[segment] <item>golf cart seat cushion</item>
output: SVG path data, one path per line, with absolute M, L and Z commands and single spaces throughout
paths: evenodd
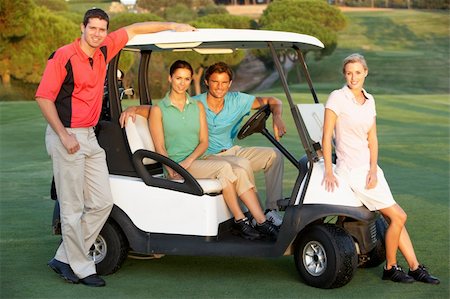
M 153 141 L 151 137 L 150 132 L 148 125 L 148 120 L 144 117 L 137 114 L 133 123 L 131 116 L 127 121 L 125 128 L 126 133 L 131 152 L 133 153 L 140 149 L 144 149 L 150 151 L 155 152 L 155 149 Z M 196 179 L 202 188 L 205 193 L 210 194 L 221 193 L 222 189 L 221 185 L 219 181 L 214 179 Z M 148 158 L 144 158 L 143 163 L 146 165 L 157 163 L 157 162 L 153 160 Z
M 220 180 L 212 179 L 196 179 L 202 188 L 204 193 L 207 194 L 220 194 L 222 191 L 222 187 L 219 181 Z M 177 182 L 182 182 L 182 180 L 173 180 Z
M 134 123 L 131 117 L 128 118 L 125 128 L 126 133 L 131 152 L 133 153 L 140 149 L 148 150 L 154 152 L 155 148 L 150 133 L 148 126 L 148 121 L 144 116 L 136 115 Z M 153 164 L 157 162 L 148 158 L 144 158 L 143 163 L 146 165 Z

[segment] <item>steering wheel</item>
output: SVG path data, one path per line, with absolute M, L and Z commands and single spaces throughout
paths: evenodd
M 254 133 L 261 133 L 265 128 L 265 124 L 267 119 L 270 115 L 271 111 L 270 108 L 271 107 L 267 104 L 258 109 L 247 121 L 241 128 L 237 136 L 240 140 L 245 138 L 253 134 Z

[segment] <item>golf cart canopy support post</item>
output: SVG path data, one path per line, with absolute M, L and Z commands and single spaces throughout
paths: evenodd
M 150 89 L 150 85 L 148 79 L 148 72 L 149 62 L 151 58 L 152 51 L 150 50 L 142 50 L 141 53 L 141 58 L 139 66 L 138 77 L 139 90 L 140 98 L 140 104 L 143 105 L 149 105 L 153 102 L 151 100 Z
M 299 63 L 301 66 L 306 79 L 308 84 L 315 103 L 318 104 L 319 102 L 317 95 L 313 86 L 312 82 L 308 69 L 307 65 L 305 61 L 304 56 L 300 49 L 298 47 L 294 46 L 295 51 L 297 52 Z
M 112 101 L 109 99 L 117 99 L 120 97 L 119 92 L 119 87 L 117 77 L 118 61 L 119 63 L 120 51 L 110 62 L 108 68 L 107 74 L 107 78 L 113 78 L 112 80 L 110 79 L 107 82 L 108 93 L 110 109 L 110 116 L 112 120 L 118 120 L 121 112 L 122 112 L 120 105 L 120 101 Z
M 316 152 L 313 145 L 313 142 L 310 137 L 305 124 L 296 106 L 293 101 L 286 78 L 284 71 L 275 49 L 272 43 L 268 42 L 269 47 L 277 70 L 287 99 L 290 107 L 291 112 L 295 121 L 300 138 L 305 150 L 309 162 L 312 163 L 318 159 Z
M 277 70 L 290 107 L 291 113 L 295 121 L 298 133 L 306 153 L 309 164 L 308 170 L 306 176 L 305 186 L 308 186 L 315 160 L 318 161 L 318 157 L 314 147 L 314 143 L 310 137 L 305 124 L 291 96 L 288 83 L 282 66 L 275 49 L 272 43 L 268 41 L 268 45 Z M 290 200 L 291 205 L 295 200 L 295 193 L 297 195 L 304 177 L 302 173 L 299 173 Z M 307 187 L 303 188 L 300 198 L 299 206 L 302 206 L 307 189 Z M 303 68 L 305 75 L 305 77 L 310 78 L 307 68 Z M 317 99 L 314 89 L 312 89 L 314 99 Z M 301 62 L 305 63 L 304 58 Z M 312 82 L 308 83 L 312 86 Z M 300 166 L 296 167 L 300 170 Z M 298 161 L 296 165 L 299 165 Z

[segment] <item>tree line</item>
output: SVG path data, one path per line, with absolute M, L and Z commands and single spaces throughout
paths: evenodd
M 17 99 L 33 99 L 35 87 L 39 82 L 48 57 L 59 47 L 72 41 L 79 36 L 83 14 L 72 11 L 65 0 L 1 0 L 0 5 L 0 100 Z M 164 20 L 189 23 L 199 28 L 245 28 L 291 31 L 316 36 L 325 44 L 325 48 L 316 58 L 333 53 L 337 43 L 337 31 L 343 29 L 346 23 L 345 17 L 338 9 L 322 0 L 276 0 L 271 2 L 258 21 L 248 17 L 230 15 L 223 6 L 216 5 L 213 0 L 137 0 L 137 6 L 146 13 L 110 13 L 110 31 L 136 22 Z M 210 55 L 186 57 L 195 67 L 195 89 L 200 88 L 199 84 L 204 68 L 216 60 L 225 60 L 232 65 L 238 64 L 244 57 L 238 50 L 235 54 L 224 57 L 217 55 Z M 121 68 L 128 72 L 135 72 L 132 68 L 134 58 L 131 53 L 128 57 L 121 58 Z M 265 63 L 268 68 L 273 67 L 263 53 L 253 53 Z M 284 59 L 293 58 L 285 53 L 281 53 Z

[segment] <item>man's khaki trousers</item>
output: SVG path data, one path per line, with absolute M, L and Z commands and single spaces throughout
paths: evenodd
M 48 125 L 46 135 L 46 142 L 47 150 L 52 159 L 56 189 L 60 206 L 60 213 L 62 233 L 62 241 L 55 255 L 56 260 L 69 264 L 76 275 L 81 279 L 96 273 L 95 264 L 88 255 L 88 251 L 93 244 L 109 215 L 113 205 L 113 201 L 110 186 L 105 152 L 98 144 L 93 128 L 65 128 L 71 133 L 75 134 L 80 146 L 80 150 L 73 154 L 69 154 L 54 131 Z

